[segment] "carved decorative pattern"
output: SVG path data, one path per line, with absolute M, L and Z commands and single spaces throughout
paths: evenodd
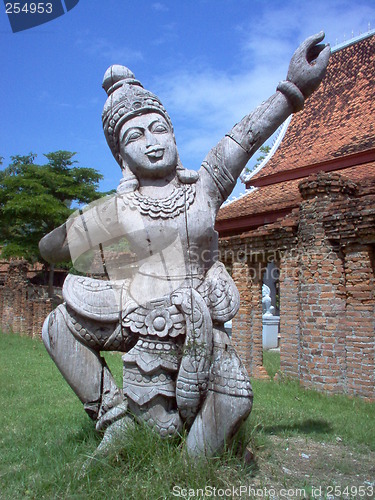
M 208 390 L 213 391 L 217 393 L 226 394 L 230 396 L 252 398 L 252 390 L 250 380 L 246 370 L 236 354 L 234 349 L 231 345 L 228 349 L 217 349 L 214 363 L 212 364 L 209 376 Z
M 172 299 L 184 314 L 186 323 L 186 335 L 181 363 L 176 382 L 176 399 L 180 414 L 187 424 L 191 425 L 198 412 L 207 388 L 208 374 L 211 361 L 213 343 L 212 342 L 212 323 L 209 311 L 203 299 L 195 289 L 180 289 L 172 294 Z
M 129 403 L 130 412 L 136 417 L 136 419 L 142 422 L 147 422 L 153 429 L 159 433 L 161 437 L 174 436 L 182 430 L 182 421 L 177 409 L 171 407 L 172 399 L 158 396 L 151 401 L 141 406 L 135 403 L 130 398 Z
M 212 320 L 224 323 L 233 318 L 237 312 L 239 307 L 239 293 L 235 284 L 222 263 L 216 262 L 209 270 L 204 281 L 197 289 L 199 293 L 204 299 L 210 311 Z
M 127 204 L 133 209 L 138 209 L 141 214 L 149 216 L 154 219 L 159 218 L 165 219 L 170 218 L 174 218 L 181 214 L 184 210 L 188 210 L 194 201 L 196 192 L 195 184 L 190 184 L 176 187 L 168 197 L 157 199 L 152 198 L 141 195 L 138 191 L 123 194 L 122 198 L 125 204 Z
M 154 301 L 143 306 L 138 306 L 134 303 L 129 302 L 128 306 L 123 315 L 122 324 L 125 328 L 129 328 L 133 332 L 145 336 L 147 335 L 161 339 L 168 336 L 173 338 L 185 333 L 185 322 L 183 314 L 179 311 L 175 305 L 171 304 L 170 299 L 165 298 L 158 301 Z
M 123 356 L 123 361 L 127 366 L 134 365 L 141 369 L 144 374 L 148 374 L 153 373 L 159 369 L 166 370 L 173 372 L 177 372 L 179 365 L 179 361 L 180 353 L 173 338 L 165 341 L 159 341 L 155 342 L 155 339 L 149 338 L 143 338 L 138 340 L 136 346 Z

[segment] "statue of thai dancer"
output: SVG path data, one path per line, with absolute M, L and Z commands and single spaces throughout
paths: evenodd
M 287 79 L 279 84 L 275 93 L 250 114 L 244 117 L 207 155 L 198 171 L 186 170 L 180 162 L 171 121 L 159 98 L 144 88 L 128 68 L 116 65 L 110 67 L 104 75 L 103 86 L 108 96 L 102 115 L 105 137 L 123 175 L 116 193 L 77 212 L 63 225 L 44 237 L 39 244 L 41 252 L 46 261 L 57 262 L 72 259 L 77 268 L 83 267 L 90 253 L 96 255 L 106 279 L 73 275 L 67 275 L 63 289 L 64 302 L 49 315 L 44 324 L 42 337 L 49 353 L 95 423 L 97 430 L 105 432 L 103 441 L 110 440 L 111 432 L 129 422 L 145 421 L 163 436 L 173 436 L 187 429 L 186 450 L 192 456 L 218 454 L 251 412 L 252 392 L 249 376 L 234 349 L 223 324 L 234 317 L 239 307 L 239 294 L 233 281 L 218 259 L 218 236 L 213 227 L 219 208 L 232 192 L 238 177 L 252 155 L 289 115 L 302 109 L 306 98 L 320 85 L 328 63 L 330 48 L 320 44 L 325 35 L 321 33 L 307 39 L 298 49 L 291 60 Z M 100 351 L 123 351 L 123 388 L 118 387 Z

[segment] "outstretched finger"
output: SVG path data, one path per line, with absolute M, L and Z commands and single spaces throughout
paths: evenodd
M 326 45 L 325 47 L 320 53 L 316 60 L 316 64 L 320 66 L 322 69 L 326 69 L 330 57 L 331 51 L 330 45 Z
M 305 46 L 307 50 L 314 46 L 318 44 L 324 39 L 325 35 L 324 31 L 320 31 L 320 32 L 309 37 L 304 41 L 302 45 L 306 45 Z

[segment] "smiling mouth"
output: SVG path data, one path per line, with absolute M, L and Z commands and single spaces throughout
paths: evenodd
M 149 158 L 156 159 L 160 159 L 163 157 L 164 153 L 164 148 L 156 147 L 155 148 L 151 148 L 146 151 L 145 153 Z

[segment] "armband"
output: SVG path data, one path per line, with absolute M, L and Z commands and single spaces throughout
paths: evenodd
M 305 99 L 302 93 L 298 87 L 293 83 L 289 81 L 282 81 L 277 85 L 277 90 L 281 92 L 288 100 L 292 106 L 294 114 L 295 113 L 303 109 Z

